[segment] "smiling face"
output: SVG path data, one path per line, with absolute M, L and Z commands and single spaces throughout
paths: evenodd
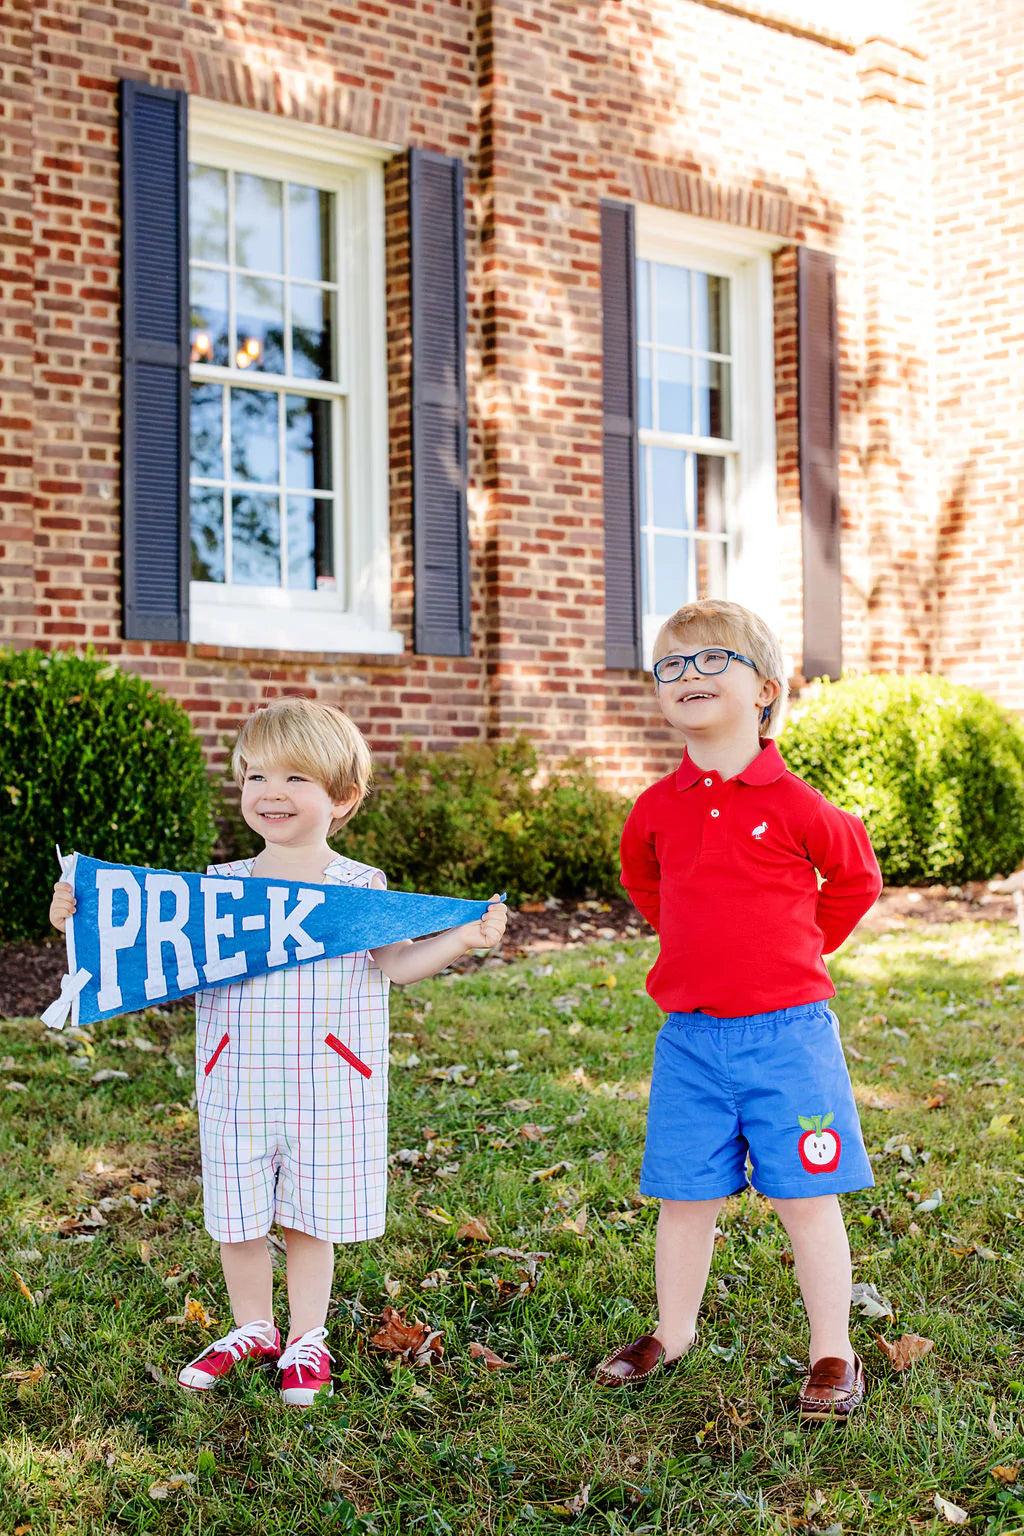
M 776 681 L 763 678 L 750 666 L 732 659 L 725 671 L 709 676 L 698 675 L 693 664 L 687 666 L 685 675 L 673 682 L 656 684 L 658 702 L 667 722 L 689 740 L 737 740 L 752 736 L 756 746 L 762 709 L 775 698 L 779 690 Z M 689 655 L 715 645 L 740 650 L 730 639 L 700 631 L 702 627 L 690 626 L 683 632 L 660 632 L 653 657 L 655 662 L 668 655 Z
M 269 847 L 278 846 L 295 848 L 319 846 L 325 843 L 333 823 L 345 816 L 354 803 L 356 793 L 346 801 L 334 802 L 326 788 L 306 774 L 284 763 L 263 763 L 255 760 L 247 763 L 241 789 L 241 810 L 247 825 L 259 834 Z

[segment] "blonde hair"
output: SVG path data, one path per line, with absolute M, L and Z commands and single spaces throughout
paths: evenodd
M 717 645 L 735 650 L 753 661 L 761 679 L 775 681 L 779 686 L 779 693 L 768 708 L 767 716 L 759 723 L 759 734 L 763 737 L 772 736 L 778 727 L 788 693 L 785 664 L 780 641 L 767 624 L 758 615 L 736 603 L 714 599 L 703 599 L 683 606 L 662 625 L 655 640 L 653 653 L 655 662 L 670 651 L 670 642 Z
M 329 836 L 335 834 L 359 808 L 368 793 L 372 778 L 372 760 L 369 746 L 359 729 L 340 709 L 302 697 L 279 698 L 253 713 L 243 725 L 233 750 L 231 767 L 235 782 L 241 789 L 249 764 L 288 766 L 320 784 L 334 802 L 343 801 L 356 790 L 358 799 L 346 815 L 332 822 Z

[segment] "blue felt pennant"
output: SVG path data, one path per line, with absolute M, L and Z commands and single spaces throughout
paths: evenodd
M 323 958 L 379 948 L 402 939 L 417 938 L 481 919 L 488 903 L 393 891 L 262 878 L 203 875 L 113 864 L 74 854 L 60 858 L 64 877 L 73 885 L 77 910 L 66 926 L 68 964 L 59 997 L 42 1016 L 44 1024 L 60 1029 L 71 1015 L 74 1025 L 84 1025 L 190 995 L 196 991 Z

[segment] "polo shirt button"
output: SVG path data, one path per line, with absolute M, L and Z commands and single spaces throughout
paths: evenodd
M 704 785 L 710 787 L 713 782 L 711 778 L 707 777 L 704 780 Z
M 720 813 L 718 809 L 712 809 L 710 813 L 713 818 L 717 818 Z

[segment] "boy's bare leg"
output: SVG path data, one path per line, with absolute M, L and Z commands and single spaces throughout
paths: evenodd
M 221 1261 L 235 1324 L 239 1327 L 257 1320 L 273 1321 L 272 1276 L 271 1260 L 265 1237 L 244 1242 L 220 1244 Z
M 796 1271 L 810 1326 L 810 1363 L 826 1357 L 839 1357 L 853 1363 L 854 1354 L 849 1335 L 852 1277 L 849 1243 L 838 1199 L 835 1195 L 789 1199 L 772 1199 L 771 1203 L 784 1225 L 792 1243 Z
M 286 1345 L 306 1333 L 325 1324 L 330 1298 L 334 1269 L 334 1244 L 293 1229 L 281 1228 L 287 1247 L 287 1283 L 290 1312 L 289 1330 Z
M 706 1285 L 713 1254 L 715 1224 L 723 1199 L 701 1201 L 661 1200 L 656 1245 L 656 1283 L 660 1320 L 654 1334 L 666 1351 L 666 1358 L 671 1360 L 686 1352 L 694 1338 L 697 1316 Z

